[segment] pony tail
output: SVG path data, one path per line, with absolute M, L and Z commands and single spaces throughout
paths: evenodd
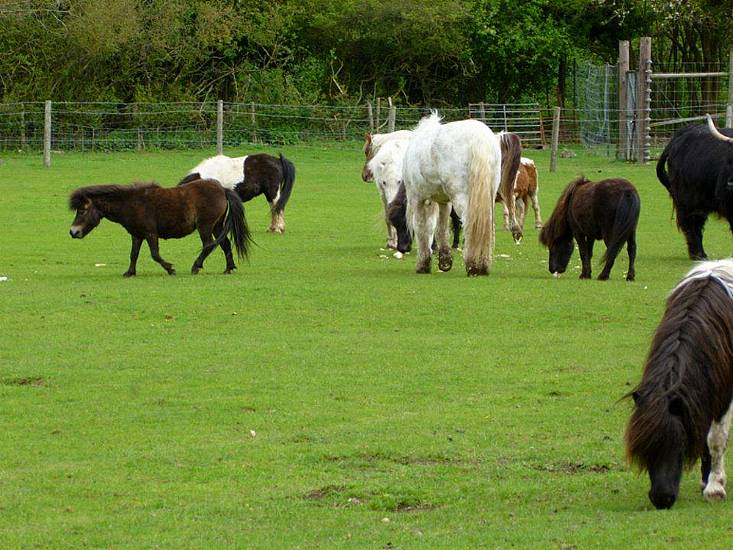
M 216 240 L 215 244 L 218 244 L 230 234 L 231 234 L 239 258 L 248 259 L 249 249 L 249 245 L 253 243 L 250 231 L 246 222 L 244 207 L 240 197 L 233 191 L 229 189 L 224 189 L 228 206 L 221 235 Z
M 640 210 L 640 199 L 637 193 L 630 190 L 625 192 L 616 211 L 612 233 L 614 237 L 608 244 L 602 260 L 605 264 L 608 258 L 615 258 L 622 246 L 629 238 L 635 230 L 638 222 Z
M 491 182 L 492 176 L 498 181 L 500 175 L 497 169 L 492 174 L 491 165 L 492 155 L 487 151 L 486 142 L 482 140 L 476 139 L 471 146 L 471 161 L 469 169 L 469 193 L 466 218 L 464 259 L 468 275 L 481 274 L 486 274 L 490 271 L 493 258 L 494 215 L 495 193 L 494 188 L 499 182 Z
M 295 177 L 295 168 L 292 162 L 285 158 L 281 152 L 279 157 L 283 173 L 283 178 L 281 184 L 279 198 L 275 206 L 275 210 L 279 212 L 283 211 L 291 195 Z

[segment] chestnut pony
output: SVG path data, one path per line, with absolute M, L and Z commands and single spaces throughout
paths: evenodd
M 105 218 L 122 225 L 132 237 L 129 269 L 123 275 L 127 277 L 136 275 L 136 263 L 143 240 L 147 241 L 152 257 L 171 275 L 175 274 L 174 267 L 160 256 L 158 239 L 181 238 L 197 230 L 204 247 L 192 266 L 192 273 L 196 274 L 203 266 L 204 260 L 217 246 L 221 246 L 226 258 L 226 273 L 231 273 L 235 268 L 229 235 L 233 238 L 235 247 L 240 258 L 246 257 L 251 239 L 240 198 L 233 191 L 225 189 L 215 180 L 197 180 L 175 188 L 163 188 L 154 183 L 142 183 L 130 185 L 100 185 L 79 188 L 71 193 L 69 207 L 77 212 L 70 229 L 70 237 L 81 239 L 89 233 Z

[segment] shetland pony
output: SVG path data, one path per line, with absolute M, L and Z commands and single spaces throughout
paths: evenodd
M 631 281 L 635 279 L 636 233 L 640 210 L 639 194 L 631 183 L 621 178 L 592 182 L 581 176 L 569 184 L 562 193 L 552 214 L 540 233 L 540 242 L 549 249 L 549 271 L 556 276 L 565 272 L 574 248 L 573 239 L 577 241 L 582 263 L 581 279 L 591 278 L 591 263 L 594 241 L 603 239 L 607 248 L 603 258 L 605 265 L 598 279 L 607 280 L 620 249 L 626 242 L 629 262 L 626 280 Z
M 292 192 L 295 176 L 295 169 L 293 163 L 280 154 L 279 158 L 262 153 L 233 158 L 223 155 L 219 155 L 206 159 L 190 170 L 178 185 L 182 185 L 200 179 L 216 179 L 224 187 L 236 191 L 242 201 L 246 202 L 259 195 L 264 194 L 270 206 L 271 217 L 270 232 L 281 233 L 285 232 L 284 210 Z
M 191 270 L 194 275 L 203 267 L 203 262 L 216 246 L 221 246 L 226 258 L 226 274 L 236 269 L 228 236 L 232 236 L 239 258 L 246 257 L 251 238 L 240 199 L 233 191 L 223 188 L 216 180 L 197 180 L 180 187 L 162 188 L 154 183 L 141 183 L 128 186 L 114 185 L 100 185 L 79 188 L 71 193 L 69 201 L 70 209 L 77 211 L 70 229 L 71 238 L 82 239 L 98 225 L 103 218 L 121 224 L 132 237 L 129 269 L 123 275 L 127 277 L 136 275 L 136 263 L 143 240 L 147 241 L 152 257 L 171 275 L 175 274 L 174 267 L 160 256 L 158 239 L 181 238 L 198 229 L 203 247 Z
M 522 157 L 520 167 L 517 174 L 514 187 L 514 192 L 516 200 L 517 217 L 517 221 L 521 230 L 523 231 L 526 214 L 530 201 L 534 212 L 535 222 L 535 228 L 540 229 L 543 227 L 538 196 L 538 185 L 537 170 L 534 161 L 528 158 Z M 505 225 L 508 225 L 507 217 L 505 212 Z
M 436 111 L 422 119 L 416 128 L 407 148 L 403 162 L 403 177 L 407 198 L 407 222 L 417 242 L 416 273 L 427 273 L 431 271 L 431 245 L 434 234 L 437 240 L 440 271 L 449 271 L 453 265 L 448 239 L 448 223 L 451 205 L 461 219 L 465 231 L 464 264 L 468 276 L 488 275 L 491 266 L 494 243 L 494 212 L 495 196 L 500 184 L 501 153 L 498 141 L 492 131 L 484 124 L 473 119 L 442 124 Z
M 365 155 L 365 162 L 362 171 L 362 181 L 367 182 L 374 181 L 374 177 L 369 165 L 370 161 L 376 156 L 382 146 L 392 140 L 410 140 L 413 134 L 411 130 L 401 130 L 382 134 L 376 134 L 366 133 L 365 140 L 363 147 L 363 151 Z
M 397 249 L 397 231 L 390 221 L 388 215 L 388 206 L 394 199 L 402 183 L 402 169 L 404 153 L 407 147 L 408 140 L 400 139 L 393 139 L 384 143 L 377 152 L 365 165 L 363 177 L 368 173 L 369 177 L 375 182 L 382 203 L 387 229 L 387 239 L 386 246 L 393 249 Z
M 694 267 L 671 292 L 661 321 L 652 340 L 640 384 L 626 397 L 633 396 L 634 406 L 625 434 L 626 455 L 630 462 L 647 471 L 651 482 L 649 498 L 657 509 L 669 509 L 677 498 L 683 469 L 691 467 L 701 458 L 701 486 L 704 498 L 710 502 L 726 498 L 726 477 L 723 458 L 728 443 L 733 393 L 733 259 L 719 261 L 703 262 Z

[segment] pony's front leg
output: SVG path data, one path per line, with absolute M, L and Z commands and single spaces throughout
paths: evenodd
M 159 250 L 158 238 L 157 235 L 150 235 L 145 238 L 151 253 L 152 258 L 158 263 L 166 270 L 169 275 L 175 275 L 175 270 L 171 264 L 163 259 L 160 255 Z
M 583 235 L 575 236 L 575 239 L 578 244 L 579 253 L 580 253 L 582 269 L 579 278 L 582 279 L 590 279 L 592 274 L 591 263 L 594 241 L 591 237 L 587 237 Z
M 726 492 L 724 487 L 727 479 L 724 468 L 724 454 L 727 449 L 731 419 L 731 406 L 719 422 L 713 421 L 707 437 L 707 442 L 711 457 L 710 472 L 708 476 L 707 483 L 703 491 L 704 498 L 709 501 L 717 501 L 726 498 Z
M 453 262 L 449 240 L 450 227 L 449 225 L 450 215 L 452 208 L 452 204 L 438 204 L 438 221 L 436 235 L 438 247 L 439 261 L 439 267 L 440 271 L 445 272 L 450 271 Z
M 132 236 L 132 245 L 130 255 L 130 263 L 127 271 L 123 275 L 123 277 L 130 277 L 136 275 L 136 264 L 139 254 L 139 253 L 143 240 L 144 239 L 137 237 Z
M 414 232 L 417 243 L 418 251 L 416 265 L 416 273 L 431 273 L 431 245 L 437 222 L 438 215 L 436 203 L 428 199 L 418 201 L 414 208 Z

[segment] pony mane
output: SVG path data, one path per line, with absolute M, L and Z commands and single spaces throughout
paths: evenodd
M 557 203 L 550 217 L 546 222 L 539 236 L 541 243 L 550 249 L 558 240 L 567 239 L 569 228 L 567 217 L 571 199 L 573 194 L 578 187 L 591 181 L 582 175 L 569 183 L 563 191 L 558 199 Z
M 712 420 L 720 418 L 729 407 L 733 393 L 733 307 L 729 285 L 733 285 L 733 262 L 726 260 L 720 262 L 705 262 L 692 269 L 670 294 L 665 312 L 652 341 L 641 382 L 627 397 L 634 395 L 636 404 L 625 433 L 627 459 L 644 470 L 673 445 L 684 443 L 686 447 L 685 460 L 689 469 L 704 452 L 707 434 Z M 675 417 L 685 432 L 671 437 L 679 428 L 675 427 Z
M 69 199 L 69 208 L 72 210 L 78 210 L 89 199 L 114 198 L 124 194 L 149 188 L 159 188 L 160 186 L 154 182 L 146 182 L 144 183 L 136 183 L 129 185 L 98 185 L 79 188 L 72 192 Z
M 430 114 L 422 118 L 417 125 L 414 130 L 415 133 L 431 132 L 434 131 L 441 126 L 443 118 L 436 109 L 431 109 Z

